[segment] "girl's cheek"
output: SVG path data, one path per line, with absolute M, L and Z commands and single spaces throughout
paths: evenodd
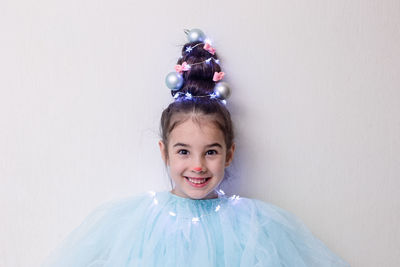
M 185 160 L 184 160 L 177 158 L 173 158 L 175 159 L 171 159 L 170 164 L 172 166 L 176 168 L 179 168 L 185 165 Z

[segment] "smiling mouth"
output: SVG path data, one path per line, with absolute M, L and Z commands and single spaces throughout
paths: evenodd
M 211 178 L 212 177 L 204 178 L 200 178 L 186 177 L 185 175 L 186 180 L 193 186 L 197 187 L 201 187 L 207 184 L 208 182 Z

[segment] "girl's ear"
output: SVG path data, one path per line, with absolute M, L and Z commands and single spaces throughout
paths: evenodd
M 164 161 L 165 165 L 168 165 L 167 162 L 168 164 L 167 159 L 167 154 L 166 147 L 162 140 L 161 139 L 158 143 L 159 146 L 162 159 Z
M 230 149 L 228 149 L 226 157 L 225 167 L 228 167 L 231 163 L 233 159 L 235 150 L 235 143 L 233 143 Z

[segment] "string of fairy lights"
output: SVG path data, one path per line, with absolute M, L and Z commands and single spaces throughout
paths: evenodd
M 226 100 L 231 94 L 231 90 L 229 84 L 223 81 L 224 73 L 222 72 L 218 73 L 214 73 L 213 81 L 216 82 L 212 93 L 204 95 L 193 95 L 189 92 L 184 92 L 178 91 L 181 89 L 185 82 L 182 74 L 187 71 L 190 71 L 191 67 L 201 64 L 210 64 L 212 60 L 215 64 L 220 64 L 219 60 L 213 57 L 215 53 L 215 48 L 211 46 L 211 42 L 207 37 L 200 29 L 194 29 L 190 30 L 185 30 L 189 43 L 200 42 L 191 46 L 190 45 L 185 48 L 185 53 L 191 53 L 193 49 L 199 46 L 203 46 L 203 49 L 209 52 L 211 56 L 207 59 L 203 61 L 189 64 L 185 61 L 180 65 L 175 65 L 175 72 L 171 72 L 167 75 L 165 80 L 167 87 L 173 91 L 173 97 L 176 101 L 189 100 L 197 98 L 207 97 L 211 99 L 218 99 L 224 104 L 226 104 Z M 197 216 L 189 217 L 180 215 L 179 217 L 190 221 L 194 224 L 198 223 L 207 216 L 220 212 L 222 201 L 209 213 Z M 241 198 L 237 195 L 233 195 L 228 198 L 223 190 L 219 189 L 220 190 L 215 190 L 221 200 L 227 200 L 234 204 Z M 153 191 L 149 191 L 149 193 L 152 198 L 153 205 L 158 205 L 159 201 L 157 197 L 157 193 Z M 172 217 L 177 217 L 178 215 L 176 211 L 170 210 L 167 214 Z
M 198 216 L 189 217 L 185 216 L 180 216 L 180 218 L 188 220 L 195 224 L 199 222 L 207 216 L 220 212 L 221 208 L 221 204 L 218 204 L 214 209 L 214 210 L 209 213 L 205 214 L 202 214 Z M 217 198 L 222 199 L 229 201 L 233 204 L 234 204 L 241 199 L 239 195 L 233 195 L 228 198 L 223 190 L 219 189 L 220 190 L 215 190 L 217 193 L 219 197 Z M 159 201 L 157 197 L 157 193 L 154 191 L 148 191 L 148 194 L 152 197 L 152 201 L 155 206 L 159 204 Z M 174 211 L 170 210 L 169 212 L 168 210 L 168 215 L 172 217 L 177 217 L 178 215 L 176 211 Z

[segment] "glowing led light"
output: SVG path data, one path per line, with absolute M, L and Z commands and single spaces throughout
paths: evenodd
M 218 65 L 220 62 L 220 60 L 218 59 L 214 59 L 214 60 Z
M 208 58 L 210 59 L 205 60 L 205 62 L 209 64 L 213 58 Z
M 221 101 L 225 106 L 227 102 L 226 101 L 226 100 L 221 100 Z
M 173 98 L 175 99 L 179 97 L 180 93 L 178 92 L 179 93 L 174 94 Z
M 172 216 L 176 216 L 176 213 L 175 213 L 171 211 L 168 213 Z
M 192 93 L 191 95 L 188 91 L 185 95 L 186 99 L 192 99 Z
M 154 197 L 153 202 L 156 206 L 158 204 L 158 200 L 155 198 Z
M 210 93 L 210 98 L 213 99 L 217 97 L 217 94 L 216 93 L 212 93 L 211 95 Z
M 193 223 L 195 223 L 199 222 L 200 219 L 197 217 L 193 217 L 192 220 Z
M 203 44 L 204 43 L 199 43 L 193 46 L 190 46 L 185 49 L 186 52 L 189 53 L 196 47 Z
M 225 193 L 221 188 L 218 192 L 222 195 L 225 195 Z
M 220 209 L 220 205 L 218 205 L 215 209 L 215 210 L 217 213 Z
M 240 198 L 240 196 L 238 195 L 234 195 L 229 198 L 232 200 L 239 200 Z

